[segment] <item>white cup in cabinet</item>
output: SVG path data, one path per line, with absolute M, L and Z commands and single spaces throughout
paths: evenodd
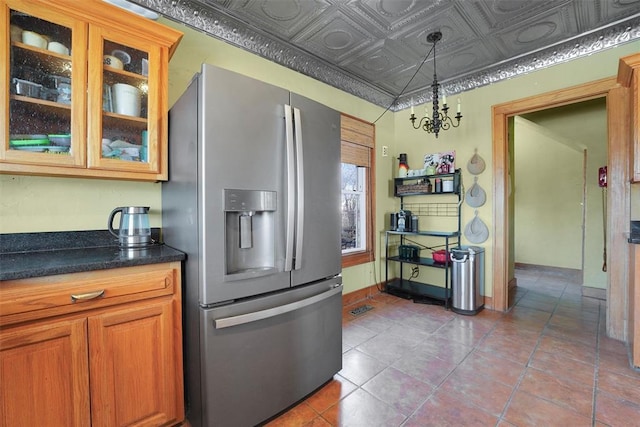
M 41 35 L 37 33 L 30 31 L 22 31 L 22 42 L 25 44 L 36 47 L 42 49 L 47 49 L 47 40 Z
M 139 117 L 141 110 L 141 93 L 139 89 L 133 86 L 121 83 L 117 83 L 112 86 L 113 95 L 114 111 L 115 113 L 125 115 Z
M 68 48 L 63 44 L 58 42 L 52 41 L 54 42 L 49 42 L 48 46 L 48 50 L 59 54 L 65 55 L 69 55 L 69 48 Z

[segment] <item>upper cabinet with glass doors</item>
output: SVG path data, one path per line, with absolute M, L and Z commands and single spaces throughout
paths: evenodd
M 5 108 L 6 118 L 0 120 L 0 173 L 71 176 L 157 181 L 167 179 L 167 99 L 168 61 L 182 36 L 179 32 L 128 12 L 99 0 L 1 0 L 0 31 L 6 35 L 0 49 L 2 75 L 0 81 L 8 90 L 0 91 L 0 101 Z

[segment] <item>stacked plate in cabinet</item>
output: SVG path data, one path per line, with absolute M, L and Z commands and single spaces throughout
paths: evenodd
M 70 149 L 71 134 L 50 135 L 40 134 L 17 134 L 10 136 L 10 148 L 17 150 L 36 152 L 61 153 L 68 153 Z

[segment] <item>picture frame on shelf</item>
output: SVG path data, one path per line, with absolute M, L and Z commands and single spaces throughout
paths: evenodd
M 438 153 L 425 154 L 424 159 L 424 170 L 433 170 L 436 174 L 453 173 L 455 170 L 455 162 L 456 154 L 455 150 L 451 150 L 453 151 L 449 151 Z

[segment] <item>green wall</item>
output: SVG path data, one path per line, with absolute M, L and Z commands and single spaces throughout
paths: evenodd
M 521 117 L 515 117 L 514 178 L 512 192 L 515 202 L 514 219 L 515 231 L 515 262 L 522 263 L 582 270 L 582 209 L 583 187 L 583 152 L 581 148 L 574 145 L 542 127 Z
M 480 176 L 480 183 L 487 192 L 488 202 L 479 210 L 481 217 L 490 228 L 492 223 L 491 171 L 491 105 L 581 83 L 617 74 L 617 57 L 635 53 L 640 47 L 639 41 L 581 59 L 460 94 L 464 117 L 461 127 L 442 134 L 437 141 L 430 135 L 411 129 L 408 111 L 385 114 L 376 124 L 377 149 L 376 154 L 376 244 L 377 262 L 346 269 L 343 273 L 346 293 L 380 282 L 384 275 L 384 260 L 380 261 L 380 245 L 383 240 L 386 213 L 398 209 L 398 201 L 393 198 L 391 183 L 398 163 L 395 159 L 400 152 L 408 152 L 410 161 L 422 158 L 425 153 L 456 150 L 462 166 L 469 159 L 476 147 L 487 163 L 487 171 Z M 108 214 L 114 207 L 133 204 L 151 206 L 151 226 L 161 226 L 161 184 L 97 180 L 0 175 L 0 233 L 105 229 Z M 382 108 L 225 43 L 179 24 L 163 19 L 163 23 L 181 30 L 185 35 L 170 64 L 169 81 L 170 105 L 178 98 L 203 61 L 244 74 L 299 93 L 348 114 L 373 122 L 383 112 Z M 483 245 L 486 249 L 487 294 L 491 294 L 491 236 Z M 472 209 L 463 207 L 463 226 L 471 217 Z M 388 146 L 390 155 L 382 158 L 380 148 L 384 145 Z M 468 186 L 472 181 L 467 173 L 464 181 Z

